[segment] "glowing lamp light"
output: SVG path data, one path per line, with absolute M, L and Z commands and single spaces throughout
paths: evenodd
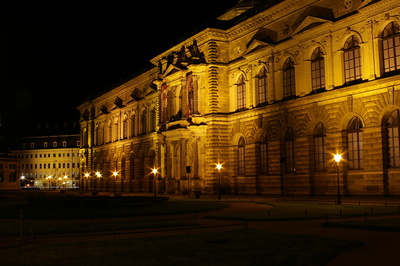
M 222 168 L 222 164 L 221 165 L 220 163 L 216 164 L 217 171 L 218 169 L 220 171 Z
M 334 160 L 338 163 L 341 161 L 342 157 L 340 154 L 335 154 L 334 156 Z
M 85 173 L 85 177 L 87 178 L 91 175 L 89 173 Z
M 157 174 L 158 171 L 155 167 L 153 170 L 152 168 L 152 173 L 155 174 Z
M 116 177 L 118 174 L 118 172 L 114 171 L 116 172 L 113 172 L 114 177 Z

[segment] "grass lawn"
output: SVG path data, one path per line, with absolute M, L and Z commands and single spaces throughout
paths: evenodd
M 322 265 L 341 252 L 361 245 L 361 243 L 320 237 L 301 235 L 274 233 L 264 231 L 243 229 L 243 230 L 163 237 L 154 237 L 131 239 L 119 239 L 84 242 L 49 244 L 34 244 L 17 248 L 0 250 L 3 265 L 231 265 Z
M 20 208 L 23 210 L 23 231 L 24 235 L 29 234 L 33 230 L 36 235 L 45 234 L 72 233 L 94 231 L 108 231 L 114 228 L 118 230 L 127 230 L 149 228 L 174 227 L 195 225 L 195 213 L 203 211 L 213 210 L 228 207 L 228 203 L 223 203 L 207 201 L 179 200 L 174 200 L 163 204 L 145 205 L 125 204 L 100 207 L 85 207 L 81 208 L 52 206 L 42 206 L 32 207 L 27 204 L 21 204 L 13 205 L 9 203 L 4 203 L 9 208 L 3 208 L 1 216 L 6 219 L 0 219 L 0 235 L 6 236 L 19 235 L 20 220 L 18 218 Z M 153 219 L 152 216 L 172 215 L 173 214 L 184 214 L 184 220 L 172 220 Z
M 400 218 L 386 218 L 382 219 L 369 219 L 365 220 L 337 221 L 331 221 L 324 224 L 324 226 L 342 228 L 351 228 L 368 230 L 391 231 L 396 232 L 400 232 Z
M 341 205 L 330 204 L 308 203 L 286 202 L 275 202 L 273 203 L 259 203 L 262 204 L 267 204 L 273 206 L 272 208 L 266 211 L 234 215 L 229 215 L 213 216 L 208 218 L 228 219 L 237 220 L 252 220 L 257 221 L 280 220 L 316 219 L 326 218 L 326 216 L 334 218 L 341 217 L 364 216 L 366 212 L 368 216 L 388 215 L 399 214 L 399 206 L 356 205 L 345 204 Z

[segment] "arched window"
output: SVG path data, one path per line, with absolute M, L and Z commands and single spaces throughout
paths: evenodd
M 135 165 L 134 160 L 134 156 L 133 152 L 130 156 L 130 178 L 132 181 L 135 177 Z
M 136 125 L 136 116 L 134 113 L 131 117 L 131 136 L 135 136 L 137 135 L 136 128 L 135 123 Z
M 326 170 L 325 167 L 325 128 L 323 124 L 324 123 L 318 123 L 314 130 L 313 134 L 313 138 L 314 158 L 314 169 L 316 172 L 320 172 Z
M 324 59 L 323 54 L 320 48 L 319 47 L 314 50 L 314 51 L 311 58 L 311 64 L 312 84 L 312 88 L 313 92 L 317 92 L 320 89 L 325 88 L 325 76 Z
M 361 120 L 357 117 L 355 117 L 351 119 L 351 120 L 348 127 L 347 137 L 348 145 L 348 157 L 349 169 L 362 169 L 363 165 L 363 145 L 362 124 Z
M 400 123 L 399 118 L 400 120 L 399 110 L 394 110 L 391 114 L 387 124 L 387 128 L 388 144 L 387 142 L 388 148 L 388 158 L 390 158 L 389 165 L 390 168 L 400 167 L 400 146 L 399 127 Z
M 262 104 L 267 102 L 268 100 L 268 93 L 267 74 L 266 69 L 264 66 L 260 71 L 258 77 L 258 104 Z
M 268 136 L 266 132 L 263 132 L 263 133 L 260 139 L 259 148 L 260 167 L 260 174 L 268 174 Z
M 245 173 L 245 141 L 243 137 L 241 137 L 238 142 L 238 175 L 244 175 Z
M 353 35 L 346 40 L 344 47 L 344 60 L 345 82 L 347 83 L 357 80 L 361 79 L 361 57 L 360 53 L 359 40 Z
M 294 63 L 293 59 L 289 56 L 284 63 L 283 68 L 283 97 L 286 99 L 290 99 L 295 97 L 295 72 Z
M 295 137 L 295 133 L 293 129 L 289 128 L 286 133 L 285 136 L 285 147 L 284 152 L 285 152 L 284 156 L 285 160 L 284 159 L 285 165 L 285 171 L 286 173 L 290 173 L 295 172 L 295 165 L 294 161 L 295 152 L 294 147 Z
M 146 119 L 147 119 L 146 115 L 146 111 L 144 110 L 143 110 L 140 116 L 140 133 L 143 134 L 147 133 L 147 123 Z
M 236 86 L 237 86 L 237 106 L 239 111 L 245 110 L 246 108 L 246 88 L 244 75 L 242 73 L 238 79 Z
M 384 65 L 384 72 L 387 73 L 398 70 L 400 70 L 400 37 L 399 24 L 395 22 L 392 22 L 387 25 L 383 31 L 382 36 L 383 61 Z
M 122 129 L 122 134 L 123 134 L 122 138 L 124 139 L 128 137 L 128 123 L 126 115 L 123 120 Z

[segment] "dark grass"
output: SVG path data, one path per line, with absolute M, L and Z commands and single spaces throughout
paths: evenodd
M 381 219 L 356 220 L 336 221 L 332 221 L 324 223 L 323 226 L 327 227 L 344 228 L 379 231 L 400 232 L 400 218 L 385 218 Z
M 238 230 L 234 231 L 219 232 L 163 237 L 153 237 L 133 239 L 123 239 L 51 244 L 34 244 L 18 248 L 0 250 L 0 255 L 3 260 L 3 265 L 231 265 L 323 265 L 332 258 L 344 251 L 360 246 L 362 243 L 335 239 L 304 235 L 286 234 L 255 230 Z
M 234 220 L 265 221 L 294 220 L 315 219 L 338 218 L 367 216 L 400 215 L 400 210 L 398 206 L 387 206 L 367 205 L 345 204 L 341 205 L 331 204 L 309 203 L 287 202 L 275 202 L 273 203 L 262 203 L 264 204 L 271 205 L 271 208 L 262 212 L 255 212 L 242 214 L 228 215 L 218 215 L 210 216 L 207 218 Z

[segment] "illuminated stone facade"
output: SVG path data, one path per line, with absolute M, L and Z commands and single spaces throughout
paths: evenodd
M 400 91 L 400 3 L 396 0 L 370 1 L 331 1 L 288 0 L 284 1 L 241 1 L 218 19 L 225 21 L 220 28 L 208 28 L 194 35 L 151 60 L 155 67 L 124 84 L 78 107 L 81 114 L 81 171 L 88 174 L 83 183 L 86 189 L 125 192 L 149 192 L 182 193 L 188 190 L 206 193 L 315 194 L 334 194 L 337 190 L 337 166 L 333 159 L 333 154 L 340 153 L 344 159 L 339 165 L 340 189 L 344 194 L 400 194 L 400 152 L 399 129 Z M 156 183 L 151 171 L 154 167 L 158 169 Z M 215 166 L 218 162 L 224 165 L 219 173 Z M 94 177 L 98 170 L 102 177 Z
M 80 159 L 79 155 L 80 149 L 80 141 L 79 128 L 76 124 L 66 124 L 62 125 L 46 125 L 42 126 L 38 125 L 38 129 L 33 134 L 34 136 L 18 138 L 17 142 L 11 152 L 14 157 L 18 158 L 20 165 L 20 173 L 17 179 L 21 178 L 23 182 L 27 186 L 45 190 L 52 189 L 74 189 L 79 188 L 80 170 Z M 65 134 L 60 134 L 61 131 Z

